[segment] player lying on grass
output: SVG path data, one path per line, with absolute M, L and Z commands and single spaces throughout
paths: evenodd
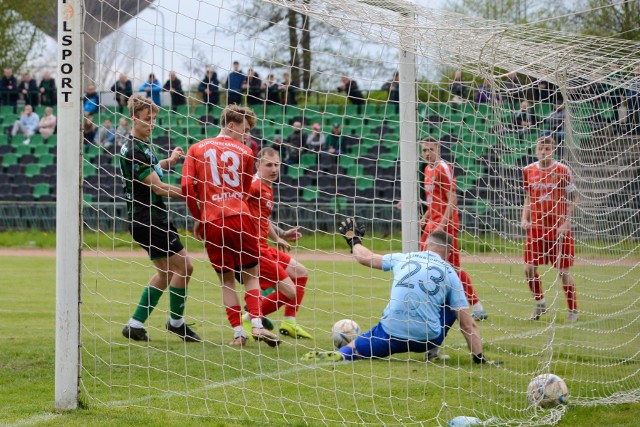
M 269 237 L 281 248 L 288 251 L 292 248 L 287 241 L 296 241 L 302 236 L 297 227 L 284 231 L 277 228 L 271 223 L 270 219 L 274 203 L 273 190 L 272 185 L 278 178 L 280 170 L 280 157 L 278 151 L 270 147 L 266 147 L 259 152 L 256 161 L 257 171 L 253 179 L 247 203 L 251 212 L 259 221 L 260 255 L 260 286 L 262 290 L 275 289 L 275 291 L 263 297 L 261 305 L 263 317 L 274 312 L 284 305 L 284 319 L 279 330 L 282 335 L 298 338 L 313 338 L 311 334 L 297 324 L 296 315 L 302 301 L 308 277 L 307 269 L 285 252 L 268 244 Z M 245 330 L 249 320 L 247 312 L 244 318 Z
M 209 259 L 221 282 L 223 299 L 229 321 L 234 331 L 233 346 L 245 346 L 248 337 L 242 325 L 240 300 L 236 290 L 236 281 L 234 272 L 239 271 L 245 286 L 245 303 L 251 316 L 251 334 L 255 340 L 262 341 L 275 348 L 280 342 L 279 337 L 265 329 L 262 322 L 259 280 L 259 244 L 257 224 L 245 201 L 251 185 L 254 168 L 253 152 L 243 143 L 245 137 L 255 125 L 257 118 L 250 108 L 231 105 L 223 110 L 220 117 L 221 131 L 217 137 L 205 139 L 190 146 L 183 169 L 182 192 L 187 196 L 187 205 L 195 220 L 194 234 L 204 240 Z
M 460 280 L 451 265 L 445 260 L 451 247 L 451 237 L 443 231 L 433 231 L 427 239 L 425 251 L 404 254 L 395 253 L 382 256 L 372 252 L 360 243 L 365 231 L 363 226 L 357 227 L 353 220 L 347 219 L 339 228 L 339 232 L 344 236 L 358 262 L 364 266 L 393 272 L 393 282 L 389 302 L 379 323 L 370 330 L 358 336 L 349 344 L 336 351 L 307 353 L 301 359 L 305 361 L 320 360 L 351 361 L 363 358 L 382 358 L 397 353 L 416 352 L 427 353 L 425 359 L 434 359 L 452 325 L 459 319 L 461 331 L 471 352 L 474 362 L 478 364 L 497 364 L 485 358 L 479 331 L 470 311 Z

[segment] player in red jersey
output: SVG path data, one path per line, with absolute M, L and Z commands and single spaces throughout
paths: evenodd
M 281 334 L 293 337 L 313 339 L 313 336 L 296 323 L 296 315 L 303 298 L 308 276 L 307 269 L 285 252 L 291 249 L 289 242 L 294 242 L 302 236 L 297 227 L 284 231 L 274 226 L 270 220 L 274 201 L 272 184 L 278 179 L 281 166 L 279 152 L 270 147 L 262 149 L 258 154 L 256 163 L 257 171 L 252 183 L 250 193 L 247 203 L 251 212 L 259 220 L 260 250 L 260 288 L 266 290 L 275 287 L 275 291 L 262 298 L 262 315 L 274 312 L 284 305 L 284 319 L 279 330 Z M 275 242 L 282 250 L 268 245 L 268 238 Z
M 473 288 L 469 275 L 461 268 L 458 235 L 460 224 L 457 205 L 456 182 L 452 166 L 440 158 L 440 141 L 429 137 L 421 141 L 422 156 L 427 163 L 424 172 L 425 176 L 424 180 L 425 196 L 427 209 L 421 220 L 423 231 L 421 239 L 420 250 L 424 250 L 428 236 L 435 231 L 444 231 L 451 235 L 453 240 L 447 261 L 455 268 L 462 283 L 467 299 L 473 310 L 472 317 L 476 320 L 485 320 L 488 316 Z
M 524 271 L 530 288 L 536 301 L 536 306 L 531 316 L 531 320 L 538 320 L 547 310 L 540 278 L 537 271 L 539 264 L 550 264 L 556 268 L 561 278 L 568 305 L 567 321 L 574 322 L 578 320 L 577 299 L 574 280 L 569 271 L 574 262 L 574 242 L 571 232 L 571 216 L 579 199 L 569 167 L 553 159 L 555 148 L 553 138 L 545 135 L 536 141 L 536 154 L 538 161 L 525 167 L 523 171 L 525 198 L 521 221 L 522 228 L 528 233 L 524 255 Z
M 281 340 L 263 327 L 260 309 L 260 289 L 258 279 L 259 240 L 257 234 L 257 221 L 244 201 L 250 189 L 254 168 L 254 159 L 250 148 L 243 144 L 243 138 L 256 123 L 255 113 L 249 108 L 231 105 L 223 110 L 220 118 L 221 132 L 217 137 L 205 139 L 190 147 L 183 167 L 182 190 L 187 200 L 187 204 L 195 220 L 194 234 L 204 240 L 209 258 L 221 281 L 223 288 L 223 300 L 230 323 L 234 330 L 234 338 L 231 345 L 242 346 L 246 344 L 247 337 L 242 325 L 240 300 L 236 291 L 234 271 L 240 271 L 245 287 L 245 303 L 251 318 L 253 339 L 264 341 L 271 346 L 277 346 Z

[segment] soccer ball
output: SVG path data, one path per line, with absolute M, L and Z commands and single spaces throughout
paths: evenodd
M 332 336 L 333 342 L 336 348 L 340 348 L 348 344 L 356 338 L 360 334 L 361 330 L 359 326 L 355 321 L 348 319 L 342 319 L 335 323 L 332 329 Z
M 527 398 L 530 405 L 545 408 L 550 408 L 562 404 L 567 404 L 569 397 L 569 392 L 566 384 L 564 380 L 556 375 L 552 374 L 543 374 L 532 379 L 527 388 Z

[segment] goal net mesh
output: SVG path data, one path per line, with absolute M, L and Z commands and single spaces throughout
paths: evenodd
M 638 239 L 640 203 L 640 43 L 557 32 L 532 26 L 503 24 L 395 0 L 237 1 L 196 0 L 188 2 L 158 1 L 120 9 L 103 1 L 101 10 L 86 10 L 84 86 L 94 85 L 101 96 L 99 111 L 84 121 L 81 392 L 90 405 L 142 408 L 259 423 L 327 425 L 345 424 L 441 425 L 458 415 L 476 416 L 491 425 L 538 425 L 557 422 L 567 410 L 566 405 L 542 412 L 527 403 L 526 387 L 532 378 L 549 371 L 563 378 L 569 387 L 571 405 L 598 405 L 637 401 L 640 397 L 639 354 L 640 277 Z M 304 236 L 289 253 L 308 270 L 308 283 L 296 321 L 314 336 L 308 339 L 286 337 L 277 350 L 251 341 L 244 349 L 228 346 L 233 337 L 224 308 L 220 283 L 201 243 L 193 235 L 193 221 L 183 200 L 167 199 L 166 208 L 194 265 L 184 317 L 204 342 L 187 344 L 165 330 L 169 309 L 167 290 L 145 324 L 150 343 L 125 340 L 121 332 L 156 270 L 145 253 L 129 236 L 122 177 L 116 155 L 121 139 L 118 130 L 112 146 L 100 139 L 86 137 L 110 120 L 114 130 L 129 119 L 127 109 L 119 107 L 111 86 L 125 73 L 136 93 L 152 72 L 163 87 L 173 71 L 182 84 L 184 102 L 172 108 L 172 92 L 158 91 L 161 107 L 150 141 L 161 158 L 219 132 L 219 116 L 228 99 L 227 78 L 236 60 L 243 75 L 254 69 L 263 85 L 239 89 L 241 103 L 251 106 L 259 118 L 253 138 L 259 148 L 281 143 L 283 162 L 279 181 L 274 185 L 275 204 L 272 221 L 284 230 L 298 226 Z M 441 142 L 441 157 L 451 164 L 456 177 L 463 267 L 470 276 L 489 319 L 478 323 L 486 357 L 504 362 L 500 369 L 474 365 L 457 323 L 451 330 L 442 348 L 449 361 L 424 362 L 424 354 L 410 353 L 352 363 L 304 362 L 300 358 L 309 351 L 334 349 L 330 328 L 340 319 L 353 319 L 365 331 L 377 324 L 390 296 L 391 276 L 356 264 L 335 229 L 344 216 L 352 216 L 367 226 L 364 244 L 381 254 L 401 251 L 400 169 L 418 164 L 419 216 L 424 212 L 423 161 L 416 141 L 402 137 L 412 127 L 420 140 L 429 136 Z M 549 310 L 538 321 L 528 321 L 535 304 L 523 272 L 523 167 L 536 161 L 535 140 L 549 134 L 557 144 L 556 159 L 570 166 L 580 200 L 571 220 L 576 254 L 571 272 L 576 284 L 580 320 L 568 323 L 562 280 L 550 265 L 538 268 Z M 402 65 L 403 51 L 415 54 L 415 105 L 404 102 L 393 75 Z M 208 105 L 203 101 L 202 82 L 208 67 L 215 73 Z M 290 146 L 296 122 L 308 138 L 299 150 Z M 163 177 L 164 181 L 180 186 L 182 161 Z M 339 90 L 345 76 L 357 83 L 360 92 Z M 400 159 L 400 145 L 410 144 L 416 156 Z M 283 318 L 282 310 L 269 315 L 277 333 Z M 400 107 L 409 109 L 414 121 L 400 121 Z

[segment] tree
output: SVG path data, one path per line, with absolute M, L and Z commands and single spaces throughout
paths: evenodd
M 503 0 L 499 1 L 491 0 L 447 0 L 447 9 L 469 16 L 506 23 L 519 24 L 527 23 L 559 30 L 566 29 L 567 19 L 565 16 L 568 11 L 565 0 Z
M 290 70 L 293 83 L 297 86 L 308 89 L 314 86 L 336 88 L 340 73 L 352 75 L 357 74 L 373 81 L 377 75 L 391 76 L 393 69 L 374 49 L 368 50 L 365 41 L 356 39 L 345 31 L 312 19 L 294 10 L 260 1 L 254 0 L 248 3 L 243 2 L 236 9 L 235 32 L 246 34 L 252 44 L 251 52 L 259 52 L 258 56 L 254 55 L 254 64 L 271 69 L 283 69 Z M 283 48 L 283 40 L 286 40 L 286 48 Z M 312 0 L 301 0 L 306 4 Z M 397 55 L 396 51 L 389 55 Z
M 640 15 L 640 3 L 636 0 L 580 0 L 574 18 L 575 24 L 581 33 L 585 34 L 596 35 L 603 37 L 613 37 L 622 39 L 640 41 L 640 29 L 638 18 Z
M 49 0 L 1 0 L 0 5 L 0 66 L 13 68 L 15 72 L 21 69 L 29 59 L 37 56 L 43 50 L 45 33 L 48 23 L 47 16 L 56 13 L 56 3 Z

